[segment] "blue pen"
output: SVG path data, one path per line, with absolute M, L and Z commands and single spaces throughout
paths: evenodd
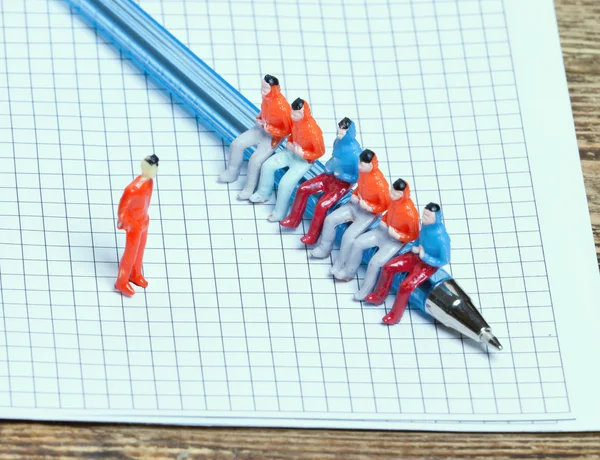
M 252 126 L 260 109 L 256 107 L 131 0 L 66 0 L 70 5 L 154 80 L 190 109 L 203 125 L 216 133 L 228 143 Z M 471 300 L 447 272 L 441 269 L 411 295 L 410 304 L 419 308 L 443 324 L 474 340 L 501 350 L 502 346 Z M 324 172 L 323 165 L 317 161 L 306 175 L 305 180 Z M 311 196 L 306 213 L 312 215 L 317 198 Z M 365 251 L 363 259 L 367 263 L 375 251 Z M 341 199 L 339 205 L 345 204 L 349 199 L 348 195 Z M 245 154 L 247 159 L 252 152 L 250 148 Z M 340 229 L 337 236 L 341 237 L 344 229 Z M 395 281 L 396 288 L 401 279 Z

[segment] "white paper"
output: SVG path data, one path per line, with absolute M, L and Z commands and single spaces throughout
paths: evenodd
M 380 324 L 386 309 L 351 300 L 360 282 L 335 283 L 328 273 L 331 260 L 313 260 L 299 240 L 303 227 L 291 232 L 265 220 L 272 205 L 253 205 L 235 200 L 244 179 L 226 187 L 215 180 L 224 167 L 227 149 L 82 21 L 60 0 L 0 0 L 0 294 L 0 413 L 7 418 L 185 424 L 492 431 L 600 430 L 600 402 L 594 387 L 599 375 L 593 355 L 594 326 L 600 324 L 594 292 L 600 284 L 552 1 L 481 0 L 477 1 L 230 1 L 140 0 L 140 5 L 253 102 L 260 104 L 260 78 L 267 72 L 279 77 L 288 100 L 305 97 L 331 146 L 337 120 L 347 116 L 356 122 L 362 147 L 374 150 L 389 181 L 404 177 L 411 185 L 417 206 L 440 201 L 453 245 L 451 272 L 475 301 L 505 348 L 491 353 L 411 309 L 394 328 Z M 112 290 L 125 235 L 115 228 L 115 211 L 124 187 L 139 173 L 139 161 L 150 152 L 160 156 L 160 169 L 151 206 L 151 227 L 143 268 L 151 286 L 128 299 Z

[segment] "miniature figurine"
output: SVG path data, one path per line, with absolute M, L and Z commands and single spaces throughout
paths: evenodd
M 281 221 L 287 213 L 291 196 L 295 188 L 304 175 L 311 167 L 313 163 L 325 153 L 325 149 L 322 131 L 311 114 L 309 104 L 298 97 L 292 104 L 291 108 L 292 130 L 285 149 L 269 158 L 262 166 L 260 179 L 257 190 L 249 199 L 253 202 L 266 202 L 273 192 L 275 172 L 282 168 L 289 167 L 279 182 L 275 208 L 269 217 L 270 221 Z
M 282 227 L 297 228 L 301 222 L 310 195 L 320 192 L 324 193 L 316 204 L 309 230 L 300 240 L 306 244 L 315 244 L 319 238 L 325 218 L 329 209 L 333 207 L 351 188 L 358 178 L 358 157 L 361 152 L 361 147 L 356 138 L 356 128 L 353 121 L 346 117 L 338 123 L 337 135 L 333 145 L 332 156 L 325 165 L 325 172 L 301 184 L 298 188 L 289 215 L 279 223 Z
M 337 226 L 346 222 L 352 222 L 343 235 L 339 254 L 336 263 L 340 261 L 339 267 L 344 265 L 354 240 L 370 226 L 380 214 L 386 210 L 389 200 L 389 186 L 378 166 L 378 161 L 374 152 L 366 148 L 360 155 L 358 167 L 359 172 L 358 185 L 351 198 L 350 203 L 340 207 L 327 216 L 324 223 L 322 233 L 318 245 L 310 251 L 312 256 L 318 258 L 324 258 L 330 255 Z
M 147 281 L 142 274 L 142 260 L 146 244 L 149 222 L 148 210 L 153 190 L 153 180 L 158 170 L 159 158 L 154 154 L 145 158 L 141 163 L 142 174 L 126 187 L 119 203 L 117 228 L 126 231 L 126 243 L 119 267 L 118 277 L 115 284 L 115 288 L 124 294 L 131 296 L 135 294 L 130 282 L 143 288 L 149 286 Z
M 261 85 L 262 103 L 260 112 L 256 118 L 256 126 L 240 134 L 231 144 L 227 169 L 219 177 L 219 181 L 227 183 L 237 181 L 242 163 L 244 150 L 250 146 L 257 145 L 256 149 L 249 160 L 245 187 L 238 193 L 238 199 L 248 199 L 254 191 L 258 182 L 261 167 L 264 162 L 274 151 L 282 140 L 290 134 L 291 130 L 290 106 L 281 91 L 278 79 L 272 75 L 266 74 Z
M 348 280 L 353 278 L 362 260 L 362 256 L 365 249 L 378 247 L 378 249 L 369 262 L 362 287 L 355 295 L 355 299 L 362 300 L 371 292 L 376 282 L 380 270 L 383 265 L 401 250 L 404 244 L 414 241 L 419 235 L 419 214 L 410 196 L 410 189 L 407 183 L 402 179 L 397 179 L 393 184 L 390 193 L 391 200 L 387 210 L 376 228 L 361 235 L 353 242 L 348 259 L 345 265 L 332 273 L 338 280 Z
M 380 278 L 374 291 L 364 299 L 371 303 L 379 304 L 384 301 L 391 287 L 395 273 L 407 272 L 406 276 L 399 286 L 397 294 L 391 311 L 383 317 L 383 322 L 390 325 L 395 324 L 400 320 L 406 308 L 410 294 L 435 273 L 441 267 L 449 263 L 450 259 L 450 240 L 443 222 L 443 216 L 440 206 L 435 203 L 429 203 L 425 208 L 422 215 L 422 226 L 418 239 L 406 245 L 410 250 L 386 263 L 382 269 Z

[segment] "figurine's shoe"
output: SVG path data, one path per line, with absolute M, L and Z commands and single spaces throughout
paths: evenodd
M 368 294 L 366 292 L 362 292 L 360 289 L 359 291 L 357 291 L 353 294 L 353 298 L 357 301 L 364 301 Z
M 237 198 L 239 200 L 248 200 L 253 193 L 254 192 L 246 189 L 243 189 L 238 193 Z
M 121 283 L 117 282 L 114 286 L 116 290 L 120 291 L 123 294 L 129 296 L 133 296 L 135 293 L 134 289 L 133 289 L 129 283 Z
M 401 318 L 403 312 L 399 310 L 397 310 L 393 308 L 388 314 L 383 317 L 382 321 L 386 324 L 390 325 L 394 325 L 398 323 Z
M 299 226 L 299 222 L 296 221 L 289 217 L 286 217 L 280 221 L 280 225 L 287 228 L 296 228 Z
M 352 274 L 345 270 L 340 270 L 334 275 L 337 280 L 346 282 L 349 281 L 355 277 Z
M 254 192 L 249 198 L 250 201 L 256 203 L 262 203 L 268 201 L 268 198 L 263 197 L 263 195 L 257 192 Z
M 384 296 L 380 295 L 379 296 L 376 292 L 372 292 L 372 293 L 368 295 L 363 299 L 367 302 L 377 305 L 381 304 L 385 300 Z
M 331 275 L 332 275 L 337 278 L 338 273 L 342 271 L 342 268 L 340 267 L 336 264 L 335 264 L 331 266 L 329 271 Z
M 331 252 L 325 249 L 320 246 L 318 246 L 309 251 L 309 252 L 311 256 L 317 258 L 322 259 L 328 257 L 330 253 Z
M 282 220 L 283 216 L 280 216 L 273 213 L 268 216 L 268 220 L 271 222 L 279 222 Z
M 137 286 L 144 288 L 147 288 L 148 284 L 147 280 L 140 274 L 138 275 L 131 275 L 129 279 L 129 281 Z
M 305 243 L 303 244 L 311 245 L 316 244 L 318 240 L 318 236 L 316 236 L 311 234 L 307 234 L 302 237 L 301 238 L 301 242 Z
M 235 170 L 225 169 L 219 176 L 218 181 L 224 183 L 229 183 L 234 182 L 238 179 L 239 175 L 239 170 Z

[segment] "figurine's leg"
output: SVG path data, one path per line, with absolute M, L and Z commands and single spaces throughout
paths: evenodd
M 288 155 L 295 155 L 287 150 L 284 150 L 274 155 L 273 155 L 263 163 L 260 173 L 260 178 L 256 192 L 248 198 L 253 202 L 266 202 L 270 197 L 273 192 L 275 178 L 274 177 L 276 171 L 282 168 L 289 166 L 291 162 L 291 157 Z
M 365 300 L 370 303 L 379 304 L 383 303 L 391 288 L 394 277 L 397 273 L 406 272 L 410 271 L 420 260 L 418 256 L 412 252 L 408 252 L 392 259 L 382 267 L 379 280 L 373 292 L 366 297 Z
M 260 142 L 263 136 L 264 131 L 260 128 L 256 127 L 242 133 L 232 142 L 230 146 L 228 164 L 227 168 L 223 171 L 219 177 L 219 181 L 227 183 L 236 181 L 239 176 L 240 170 L 243 160 L 243 153 L 245 149 Z
M 343 235 L 338 256 L 334 265 L 332 268 L 332 273 L 342 270 L 348 259 L 352 245 L 356 238 L 360 235 L 373 223 L 377 216 L 365 211 L 357 205 L 354 205 L 356 210 L 355 215 L 355 220 L 346 230 Z
M 337 226 L 346 222 L 352 221 L 354 219 L 353 204 L 348 204 L 350 205 L 343 206 L 335 210 L 335 211 L 328 215 L 324 222 L 322 234 L 318 245 L 309 252 L 314 258 L 325 258 L 330 254 L 335 236 Z
M 265 132 L 263 132 L 263 138 L 258 144 L 254 153 L 250 157 L 248 164 L 246 182 L 242 190 L 238 193 L 237 198 L 241 200 L 247 200 L 254 192 L 258 182 L 261 169 L 261 167 L 266 160 L 272 155 L 273 151 L 271 144 L 272 137 Z
M 325 182 L 327 175 L 325 174 L 321 174 L 306 181 L 299 186 L 289 214 L 286 218 L 280 221 L 280 226 L 291 228 L 295 228 L 299 226 L 306 208 L 309 197 L 313 194 L 325 191 Z
M 356 271 L 360 265 L 362 258 L 363 250 L 377 246 L 378 242 L 377 233 L 378 235 L 379 228 L 376 229 L 367 232 L 357 237 L 352 243 L 349 249 L 349 253 L 345 265 L 335 272 L 334 275 L 338 280 L 349 280 L 354 277 Z
M 297 156 L 296 156 L 287 171 L 280 180 L 277 189 L 277 196 L 275 208 L 269 217 L 269 220 L 273 222 L 278 222 L 286 216 L 289 206 L 292 194 L 298 183 L 306 173 L 313 166 L 305 160 Z
M 321 197 L 315 206 L 313 216 L 308 231 L 305 236 L 301 238 L 301 241 L 306 244 L 315 244 L 319 238 L 327 213 L 348 191 L 351 187 L 350 183 L 337 180 L 337 186 L 330 186 L 328 191 Z
M 124 251 L 120 262 L 118 276 L 115 284 L 115 288 L 125 294 L 130 296 L 135 294 L 135 292 L 129 283 L 130 276 L 135 260 L 137 254 L 141 236 L 140 230 L 128 230 L 126 233 L 126 242 Z
M 411 271 L 401 283 L 392 308 L 390 312 L 383 317 L 383 322 L 390 325 L 396 324 L 401 318 L 407 306 L 410 294 L 437 271 L 437 267 L 434 267 L 419 261 Z
M 142 262 L 145 249 L 146 245 L 148 230 L 148 226 L 144 227 L 141 232 L 140 240 L 135 260 L 129 277 L 129 281 L 134 284 L 143 288 L 147 288 L 148 284 L 147 280 L 143 277 L 142 272 Z
M 369 262 L 361 288 L 353 295 L 356 300 L 363 300 L 373 289 L 377 281 L 378 276 L 382 267 L 393 257 L 396 255 L 403 245 L 402 243 L 395 239 L 390 237 L 387 233 L 387 229 L 384 229 L 385 235 L 379 235 L 380 240 L 378 244 L 378 250 L 374 255 Z

